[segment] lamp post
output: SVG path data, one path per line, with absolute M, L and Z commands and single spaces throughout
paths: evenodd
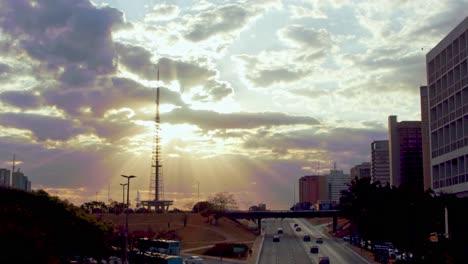
M 198 199 L 197 204 L 197 213 L 200 213 L 199 206 L 200 208 L 199 190 L 200 183 L 198 180 L 197 183 L 197 201 Z
M 125 184 L 121 183 L 119 184 L 121 185 L 123 189 L 122 200 L 122 204 L 125 204 L 125 197 L 124 199 L 125 191 L 125 186 L 127 186 L 126 182 Z
M 124 264 L 128 264 L 128 253 L 127 255 L 128 247 L 128 217 L 129 201 L 130 178 L 134 178 L 137 176 L 131 175 L 121 175 L 122 177 L 127 178 L 127 199 L 125 215 L 125 239 L 124 258 Z

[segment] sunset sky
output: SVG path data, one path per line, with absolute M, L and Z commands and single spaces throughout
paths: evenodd
M 149 183 L 155 112 L 155 87 L 161 86 L 162 161 L 165 192 L 164 198 L 174 200 L 177 208 L 197 200 L 197 182 L 199 182 L 201 201 L 216 192 L 226 191 L 235 194 L 240 208 L 264 202 L 268 208 L 285 209 L 292 205 L 294 184 L 300 176 L 328 171 L 334 163 L 348 174 L 351 166 L 370 160 L 370 142 L 387 138 L 387 117 L 396 114 L 399 120 L 420 120 L 419 86 L 426 84 L 425 54 L 467 16 L 468 0 L 379 1 L 323 0 L 156 1 L 141 0 L 0 0 L 0 168 L 11 168 L 11 159 L 16 155 L 17 165 L 32 182 L 32 189 L 41 189 L 77 204 L 92 200 L 122 200 L 121 174 L 136 175 L 131 184 L 131 199 L 135 201 L 137 189 L 145 200 Z M 156 81 L 159 67 L 160 81 Z

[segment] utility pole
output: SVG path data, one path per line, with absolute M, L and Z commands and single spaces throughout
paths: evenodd
M 197 212 L 200 213 L 200 205 L 199 190 L 200 183 L 201 182 L 197 181 L 197 198 L 198 196 L 197 201 L 198 199 L 197 206 Z
M 125 239 L 124 258 L 124 264 L 128 264 L 128 217 L 129 201 L 130 178 L 134 178 L 137 176 L 132 175 L 126 176 L 128 175 L 121 175 L 122 177 L 127 178 L 128 182 L 127 183 L 127 201 L 125 215 Z
M 122 204 L 125 204 L 125 197 L 124 199 L 125 191 L 125 186 L 127 186 L 126 182 L 125 184 L 120 183 L 120 185 L 121 185 L 123 189 L 122 198 Z

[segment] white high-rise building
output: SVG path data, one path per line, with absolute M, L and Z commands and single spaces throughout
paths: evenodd
M 342 170 L 332 169 L 327 177 L 329 199 L 330 201 L 338 203 L 340 199 L 341 195 L 341 191 L 349 189 L 350 177 L 348 174 L 344 174 Z
M 468 197 L 468 16 L 458 25 L 426 55 L 428 98 L 428 109 L 429 117 L 427 129 L 429 133 L 430 153 L 425 153 L 430 155 L 431 177 L 432 188 L 437 192 L 453 193 L 460 197 Z

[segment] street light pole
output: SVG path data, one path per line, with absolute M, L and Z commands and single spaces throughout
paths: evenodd
M 197 193 L 198 198 L 196 199 L 198 199 L 197 206 L 197 213 L 200 213 L 199 207 L 200 207 L 199 191 L 199 187 L 200 183 L 201 182 L 197 181 L 197 191 L 198 195 Z
M 125 197 L 124 199 L 125 195 L 124 197 L 125 193 L 125 186 L 127 186 L 127 184 L 124 184 L 120 183 L 120 184 L 123 188 L 122 200 L 122 204 L 125 204 Z
M 130 178 L 134 178 L 137 176 L 132 175 L 126 176 L 128 175 L 121 175 L 122 177 L 127 178 L 127 199 L 125 215 L 125 239 L 124 258 L 124 264 L 128 264 L 128 253 L 127 255 L 128 247 L 128 217 L 129 201 Z

